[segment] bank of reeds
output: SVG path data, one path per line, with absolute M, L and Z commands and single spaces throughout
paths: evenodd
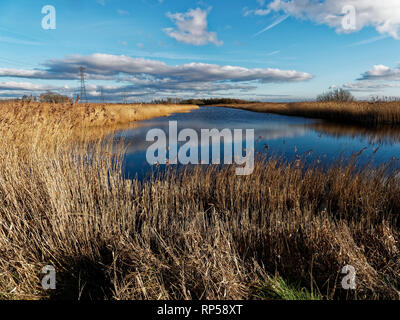
M 259 103 L 237 104 L 226 104 L 217 106 L 222 106 L 235 108 L 258 112 L 269 113 L 275 113 L 284 115 L 323 119 L 336 122 L 342 122 L 374 126 L 381 125 L 400 125 L 400 104 L 398 101 L 377 103 L 360 101 L 354 101 L 352 102 L 305 102 L 283 103 Z
M 26 131 L 29 125 L 15 125 L 2 121 L 0 129 L 0 298 L 7 299 L 216 299 L 341 298 L 399 299 L 400 275 L 398 217 L 400 210 L 400 183 L 394 174 L 388 175 L 384 168 L 357 169 L 354 165 L 338 164 L 325 171 L 317 167 L 304 169 L 301 163 L 289 164 L 274 160 L 258 162 L 251 176 L 236 176 L 233 168 L 197 167 L 185 172 L 168 171 L 163 175 L 143 182 L 124 179 L 121 173 L 122 150 L 115 154 L 109 141 L 71 143 L 71 130 L 38 125 L 34 131 Z M 57 290 L 44 291 L 41 286 L 41 270 L 46 264 L 56 267 Z M 341 288 L 342 267 L 348 263 L 356 269 L 356 291 L 346 291 Z
M 133 122 L 159 117 L 168 116 L 174 113 L 181 112 L 179 113 L 188 112 L 199 107 L 192 105 L 167 105 L 145 104 L 95 104 L 51 103 L 20 101 L 5 101 L 0 103 L 0 119 L 3 123 L 23 126 L 29 124 L 34 131 L 38 127 L 46 128 L 65 127 L 65 129 L 73 131 L 75 135 L 94 138 L 99 138 L 106 134 L 127 126 L 131 126 Z

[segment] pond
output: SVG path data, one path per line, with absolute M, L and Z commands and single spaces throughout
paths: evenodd
M 188 128 L 195 130 L 200 138 L 200 129 L 244 129 L 254 129 L 254 148 L 256 158 L 277 157 L 290 161 L 301 159 L 307 163 L 317 163 L 329 164 L 342 158 L 348 159 L 356 155 L 360 164 L 370 163 L 374 165 L 391 162 L 396 164 L 400 155 L 400 128 L 369 128 L 331 123 L 320 120 L 253 112 L 237 109 L 217 107 L 202 107 L 189 113 L 175 114 L 168 117 L 157 118 L 137 123 L 134 128 L 120 131 L 115 134 L 116 141 L 123 139 L 126 144 L 127 151 L 124 161 L 124 172 L 126 177 L 136 177 L 141 178 L 147 175 L 158 167 L 149 165 L 146 159 L 146 154 L 148 147 L 155 143 L 146 141 L 146 136 L 149 130 L 156 128 L 164 130 L 168 138 L 168 133 L 170 121 L 177 121 L 178 131 Z M 223 152 L 224 141 L 221 139 L 221 151 Z M 245 146 L 245 130 L 243 136 L 243 146 Z

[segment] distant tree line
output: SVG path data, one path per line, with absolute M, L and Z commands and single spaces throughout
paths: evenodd
M 181 104 L 181 101 L 183 101 L 179 98 L 169 98 L 165 99 L 160 99 L 158 100 L 156 99 L 151 102 L 154 104 Z
M 182 100 L 181 103 L 184 104 L 204 105 L 226 104 L 236 104 L 251 103 L 248 101 L 239 99 L 225 98 L 211 98 L 207 99 L 192 99 Z
M 47 92 L 42 94 L 38 97 L 34 97 L 33 95 L 23 95 L 21 98 L 22 101 L 32 102 L 35 101 L 50 103 L 72 103 L 73 99 L 67 96 L 62 95 L 57 93 L 49 92 Z
M 224 98 L 220 98 L 198 99 L 190 99 L 170 98 L 166 98 L 168 99 L 154 100 L 153 99 L 152 103 L 159 104 L 181 104 L 202 105 L 227 104 L 233 104 L 250 103 L 250 101 L 242 100 L 240 99 Z

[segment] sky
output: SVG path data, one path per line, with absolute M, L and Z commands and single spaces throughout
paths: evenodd
M 48 90 L 74 97 L 79 92 L 80 84 L 79 68 L 84 66 L 87 92 L 90 101 L 100 101 L 102 91 L 107 101 L 148 101 L 170 97 L 191 98 L 230 97 L 266 101 L 290 101 L 314 99 L 319 94 L 333 88 L 344 88 L 360 99 L 367 99 L 372 96 L 400 96 L 400 0 L 228 0 L 124 0 L 0 0 L 0 99 L 32 94 L 36 96 Z

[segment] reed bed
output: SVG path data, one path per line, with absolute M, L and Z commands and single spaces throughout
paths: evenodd
M 0 297 L 4 299 L 336 299 L 398 299 L 400 283 L 399 238 L 400 187 L 398 173 L 387 168 L 359 168 L 355 162 L 344 164 L 339 162 L 326 170 L 317 166 L 304 168 L 302 162 L 286 163 L 276 159 L 257 162 L 253 175 L 237 177 L 233 167 L 193 167 L 181 172 L 170 167 L 163 173 L 144 181 L 123 179 L 121 166 L 124 150 L 112 146 L 111 140 L 83 141 L 72 143 L 73 130 L 57 123 L 37 123 L 32 130 L 31 122 L 2 120 L 0 126 Z M 41 286 L 41 268 L 46 265 L 54 265 L 58 284 L 56 290 L 44 291 Z M 341 289 L 341 269 L 346 263 L 356 268 L 356 291 L 348 291 Z
M 388 102 L 379 102 L 379 103 L 359 101 L 352 102 L 309 102 L 287 103 L 259 103 L 237 104 L 233 104 L 215 105 L 241 109 L 258 112 L 269 113 L 275 113 L 284 115 L 323 119 L 336 122 L 343 122 L 374 126 L 381 125 L 400 125 L 400 102 L 396 101 Z
M 35 132 L 38 126 L 42 128 L 55 128 L 59 129 L 62 127 L 70 131 L 80 138 L 85 138 L 89 137 L 92 139 L 100 138 L 108 134 L 132 125 L 134 122 L 159 117 L 169 116 L 173 113 L 185 113 L 197 108 L 199 106 L 191 105 L 168 105 L 146 104 L 91 104 L 55 103 L 39 103 L 23 101 L 5 101 L 0 103 L 0 120 L 6 124 L 13 124 L 13 127 L 20 125 L 24 126 L 29 124 Z

